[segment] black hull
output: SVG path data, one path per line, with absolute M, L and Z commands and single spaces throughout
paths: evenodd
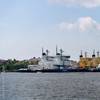
M 48 73 L 62 73 L 67 72 L 65 73 L 70 72 L 100 72 L 100 70 L 95 69 L 95 70 L 82 69 L 69 69 L 65 70 L 57 69 L 42 69 L 44 70 L 40 70 L 39 72 Z M 37 70 L 37 72 L 38 72 L 38 71 Z
M 15 72 L 29 73 L 34 73 L 38 72 L 47 73 L 61 73 L 74 72 L 100 72 L 100 69 L 95 69 L 91 70 L 87 69 L 44 69 L 40 70 L 33 70 L 35 71 L 31 70 L 19 70 Z

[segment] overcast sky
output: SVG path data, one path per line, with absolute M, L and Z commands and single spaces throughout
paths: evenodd
M 80 50 L 87 51 L 90 57 L 94 48 L 96 51 L 100 50 L 100 0 L 0 0 L 0 58 L 3 59 L 15 58 L 18 59 L 27 59 L 31 58 L 35 56 L 37 57 L 41 57 L 41 48 L 44 47 L 44 49 L 49 49 L 51 55 L 55 55 L 55 48 L 57 44 L 60 50 L 61 47 L 64 51 L 64 54 L 71 55 L 71 59 L 79 59 Z

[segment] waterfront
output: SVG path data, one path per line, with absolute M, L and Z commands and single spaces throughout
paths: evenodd
M 100 100 L 100 73 L 1 73 L 0 76 L 0 100 Z

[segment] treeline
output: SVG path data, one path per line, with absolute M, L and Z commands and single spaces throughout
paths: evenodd
M 1 60 L 0 61 L 0 71 L 15 71 L 21 68 L 27 68 L 29 64 L 30 65 L 37 65 L 40 60 L 40 58 L 36 58 L 34 57 L 28 60 L 24 60 L 20 61 L 15 59 Z
M 15 71 L 21 68 L 27 68 L 27 67 L 29 63 L 27 60 L 19 61 L 15 59 L 11 60 L 13 59 L 8 59 L 10 60 L 6 60 L 0 63 L 0 71 Z

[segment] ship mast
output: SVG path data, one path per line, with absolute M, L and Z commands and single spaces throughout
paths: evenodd
M 100 53 L 98 50 L 97 52 L 97 57 L 99 57 L 99 53 Z
M 60 50 L 61 58 L 62 61 L 62 53 L 64 52 L 61 48 Z
M 48 49 L 46 51 L 47 59 L 48 61 L 48 56 L 49 50 Z
M 56 56 L 58 52 L 58 48 L 56 44 Z
M 87 58 L 87 52 L 85 52 L 85 58 Z

